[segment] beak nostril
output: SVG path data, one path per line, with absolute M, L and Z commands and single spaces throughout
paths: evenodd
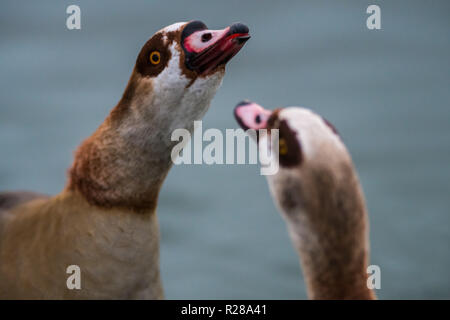
M 210 33 L 204 33 L 201 38 L 202 43 L 203 42 L 207 42 L 207 41 L 211 40 L 212 36 L 212 34 Z

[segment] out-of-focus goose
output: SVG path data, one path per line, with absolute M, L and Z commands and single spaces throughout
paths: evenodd
M 367 285 L 367 269 L 369 256 L 368 221 L 364 197 L 352 159 L 334 127 L 320 116 L 307 109 L 296 107 L 281 108 L 271 112 L 252 102 L 244 101 L 236 106 L 234 114 L 239 124 L 245 129 L 268 129 L 266 134 L 263 130 L 259 135 L 259 143 L 274 148 L 276 144 L 272 145 L 269 136 L 272 129 L 279 129 L 279 161 L 274 151 L 270 153 L 271 160 L 279 162 L 279 169 L 276 174 L 266 176 L 273 197 L 287 225 L 291 239 L 300 256 L 301 263 L 307 286 L 308 296 L 312 299 L 375 299 L 375 294 Z

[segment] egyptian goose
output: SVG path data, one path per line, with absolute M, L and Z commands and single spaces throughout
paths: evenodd
M 333 125 L 320 116 L 310 110 L 298 107 L 281 108 L 271 112 L 252 102 L 244 101 L 236 106 L 234 113 L 237 120 L 243 129 L 258 129 L 258 146 L 269 146 L 272 152 L 260 152 L 260 156 L 266 156 L 271 159 L 262 159 L 265 164 L 269 160 L 278 162 L 279 168 L 275 174 L 266 176 L 272 196 L 286 223 L 292 241 L 299 254 L 304 276 L 306 280 L 308 295 L 310 299 L 375 299 L 375 294 L 367 285 L 367 270 L 369 254 L 368 229 L 368 217 L 362 189 L 350 155 Z M 271 135 L 272 129 L 278 129 L 279 143 Z
M 221 30 L 209 30 L 200 20 L 171 25 L 155 33 L 142 47 L 122 98 L 97 130 L 78 147 L 65 189 L 58 195 L 51 197 L 31 193 L 13 192 L 0 194 L 0 298 L 15 299 L 163 299 L 159 267 L 159 232 L 156 210 L 158 194 L 172 164 L 171 149 L 176 142 L 171 141 L 171 132 L 178 128 L 193 130 L 193 121 L 203 117 L 224 77 L 225 65 L 243 46 L 249 36 L 247 27 L 239 22 Z M 70 275 L 65 272 L 70 265 L 77 265 L 81 273 L 81 289 L 68 288 L 66 281 Z

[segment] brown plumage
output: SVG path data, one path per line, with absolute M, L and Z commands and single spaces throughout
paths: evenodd
M 272 195 L 286 223 L 293 243 L 299 254 L 309 298 L 314 299 L 375 299 L 375 294 L 367 285 L 367 270 L 369 254 L 367 211 L 362 190 L 351 157 L 334 127 L 318 115 L 304 108 L 291 107 L 277 110 L 267 119 L 267 129 L 279 129 L 279 139 L 285 141 L 283 153 L 280 147 L 279 162 L 272 153 L 272 160 L 280 163 L 278 173 L 267 177 Z M 246 105 L 241 105 L 236 108 L 252 108 L 256 110 L 265 110 L 259 106 L 250 102 Z M 252 129 L 252 119 L 246 119 L 243 124 Z M 260 143 L 268 139 L 268 135 L 261 135 Z M 235 114 L 250 114 L 236 109 Z
M 0 298 L 15 299 L 161 299 L 163 294 L 159 270 L 159 230 L 156 211 L 159 190 L 172 165 L 171 149 L 177 142 L 171 140 L 171 133 L 179 127 L 192 131 L 193 121 L 202 119 L 224 76 L 224 57 L 231 58 L 243 45 L 243 41 L 236 42 L 232 26 L 206 44 L 216 56 L 210 57 L 201 50 L 189 54 L 190 61 L 194 60 L 208 72 L 188 68 L 183 37 L 188 36 L 194 42 L 205 33 L 213 33 L 200 21 L 171 25 L 157 32 L 142 48 L 122 99 L 96 131 L 80 145 L 76 152 L 65 189 L 53 198 L 29 193 L 16 193 L 0 194 Z M 65 283 L 69 276 L 66 271 L 70 265 L 78 265 L 81 271 L 81 289 L 69 289 Z M 227 43 L 226 49 L 216 44 Z

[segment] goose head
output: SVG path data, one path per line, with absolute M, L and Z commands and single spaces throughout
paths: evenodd
M 171 139 L 174 129 L 186 129 L 193 132 L 194 120 L 200 120 L 207 110 L 223 78 L 226 64 L 243 46 L 249 38 L 248 29 L 245 25 L 239 23 L 231 25 L 222 30 L 210 30 L 201 21 L 190 21 L 170 25 L 156 32 L 143 46 L 138 55 L 130 78 L 121 99 L 93 135 L 84 141 L 77 151 L 69 175 L 68 190 L 78 189 L 93 204 L 104 206 L 118 206 L 132 208 L 137 211 L 155 207 L 158 193 L 167 174 L 172 165 L 171 150 L 177 142 Z
M 345 186 L 349 179 L 353 179 L 353 165 L 349 154 L 336 129 L 331 123 L 309 109 L 298 107 L 279 108 L 272 111 L 252 102 L 245 101 L 240 103 L 235 107 L 234 114 L 237 121 L 244 130 L 251 129 L 268 129 L 259 131 L 258 138 L 258 143 L 272 149 L 278 147 L 278 158 L 276 152 L 260 152 L 260 157 L 271 157 L 270 161 L 279 162 L 279 170 L 275 175 L 266 175 L 272 193 L 285 217 L 290 220 L 298 220 L 299 216 L 308 214 L 316 210 L 311 210 L 321 199 L 338 190 L 344 190 Z M 278 145 L 271 140 L 272 129 L 278 129 L 279 139 Z M 262 159 L 267 163 L 268 159 Z
M 180 128 L 191 129 L 193 121 L 201 118 L 209 107 L 210 103 L 222 81 L 227 63 L 232 57 L 236 55 L 250 37 L 248 27 L 240 23 L 233 24 L 221 30 L 209 30 L 202 21 L 192 21 L 172 24 L 156 32 L 143 46 L 138 55 L 137 60 L 127 87 L 119 104 L 125 106 L 117 108 L 116 113 L 125 131 L 132 132 L 138 130 L 140 125 L 145 126 L 154 125 L 168 134 L 175 129 Z M 124 114 L 132 116 L 123 117 Z

